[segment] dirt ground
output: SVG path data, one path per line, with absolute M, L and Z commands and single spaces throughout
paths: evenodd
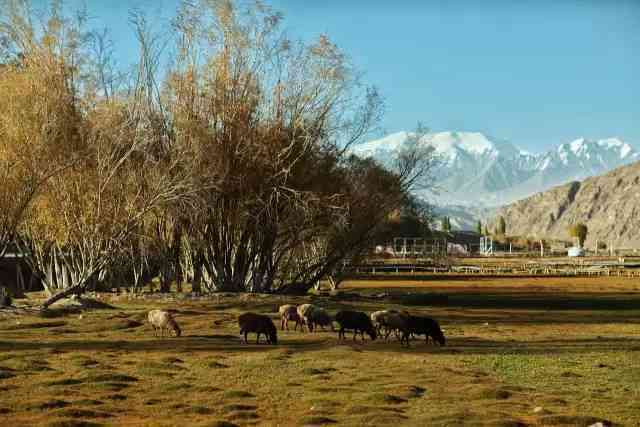
M 195 300 L 178 296 L 138 299 L 100 295 L 115 308 L 70 312 L 54 310 L 46 314 L 5 312 L 0 315 L 0 426 L 47 425 L 51 426 L 110 425 L 162 426 L 301 425 L 513 426 L 528 425 L 587 426 L 604 419 L 623 426 L 640 426 L 640 282 L 635 278 L 504 278 L 452 280 L 446 278 L 421 282 L 385 280 L 346 282 L 343 294 L 331 297 L 223 296 Z M 396 340 L 339 341 L 333 332 L 279 331 L 278 346 L 243 342 L 238 335 L 237 314 L 248 310 L 266 314 L 276 319 L 279 304 L 313 302 L 333 312 L 347 307 L 368 312 L 393 306 L 438 319 L 447 337 L 447 345 L 441 348 L 415 339 L 407 350 Z M 145 315 L 152 308 L 173 308 L 184 333 L 180 338 L 155 338 Z M 41 295 L 31 293 L 28 300 L 17 300 L 16 305 L 35 304 Z

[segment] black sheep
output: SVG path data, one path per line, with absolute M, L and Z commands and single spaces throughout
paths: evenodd
M 245 343 L 248 343 L 247 338 L 248 333 L 252 332 L 257 334 L 256 343 L 257 345 L 259 343 L 260 335 L 264 333 L 267 338 L 267 342 L 274 345 L 277 344 L 277 328 L 270 317 L 250 312 L 249 313 L 245 313 L 239 316 L 238 321 L 240 328 L 240 334 L 244 336 Z
M 428 317 L 414 316 L 409 316 L 407 324 L 408 327 L 406 332 L 407 336 L 406 338 L 408 343 L 408 334 L 425 335 L 426 342 L 428 343 L 430 336 L 433 341 L 437 341 L 442 346 L 444 346 L 446 341 L 442 331 L 437 321 Z
M 345 330 L 353 330 L 354 332 L 353 340 L 355 340 L 358 332 L 360 332 L 363 342 L 365 332 L 370 336 L 372 340 L 375 340 L 377 336 L 376 331 L 369 316 L 363 312 L 344 310 L 337 313 L 335 317 L 335 322 L 339 324 L 340 328 L 338 331 L 338 338 L 345 338 Z

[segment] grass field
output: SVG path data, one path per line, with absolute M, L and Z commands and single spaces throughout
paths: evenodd
M 146 425 L 169 426 L 277 425 L 406 425 L 410 426 L 481 425 L 504 426 L 533 425 L 590 425 L 602 418 L 624 426 L 640 426 L 640 282 L 623 278 L 479 279 L 419 282 L 363 281 L 346 283 L 344 297 L 285 298 L 269 296 L 225 296 L 204 300 L 110 300 L 115 309 L 42 316 L 29 315 L 0 317 L 0 426 Z M 427 314 L 439 320 L 449 341 L 443 349 L 414 340 L 410 349 L 402 348 L 397 341 L 338 341 L 335 333 L 279 332 L 279 346 L 243 344 L 238 335 L 237 314 L 248 310 L 275 315 L 279 304 L 312 301 L 334 311 L 348 306 L 368 312 L 385 307 L 397 307 L 403 294 L 426 292 L 449 297 L 433 306 L 406 306 L 411 312 Z M 179 338 L 156 339 L 145 321 L 147 310 L 158 307 L 175 308 L 184 334 Z M 365 297 L 384 292 L 383 300 Z

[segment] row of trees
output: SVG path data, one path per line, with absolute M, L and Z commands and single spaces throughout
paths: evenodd
M 579 246 L 582 247 L 586 239 L 588 232 L 588 227 L 584 223 L 580 222 L 572 225 L 568 228 L 568 234 L 576 239 Z M 506 235 L 506 222 L 503 216 L 499 216 L 497 222 L 495 230 L 495 235 L 502 236 Z M 484 235 L 489 235 L 488 230 L 486 224 L 483 231 L 482 224 L 479 220 L 477 223 L 476 230 L 478 234 L 482 234 L 484 230 Z
M 192 282 L 194 291 L 304 292 L 324 277 L 339 283 L 343 264 L 357 257 L 387 225 L 390 214 L 411 204 L 410 190 L 430 185 L 433 151 L 418 144 L 421 133 L 399 155 L 391 172 L 372 161 L 351 156 L 348 149 L 368 135 L 382 115 L 382 100 L 376 89 L 362 85 L 361 77 L 341 51 L 324 35 L 311 45 L 289 40 L 280 29 L 282 16 L 259 3 L 240 8 L 230 1 L 201 0 L 182 1 L 173 24 L 176 38 L 168 41 L 151 32 L 144 16 L 132 12 L 131 23 L 139 43 L 139 59 L 133 72 L 125 73 L 115 66 L 106 32 L 86 31 L 86 15 L 65 16 L 57 1 L 43 14 L 35 14 L 27 1 L 5 0 L 0 11 L 0 120 L 0 258 L 9 248 L 18 247 L 41 277 L 51 296 L 45 306 L 69 295 L 81 293 L 102 282 L 141 285 L 157 276 L 164 291 L 173 283 Z M 161 67 L 163 56 L 174 59 Z
M 506 235 L 507 228 L 506 226 L 506 222 L 503 216 L 499 216 L 497 222 L 494 235 L 498 235 L 502 236 Z M 485 223 L 484 229 L 482 223 L 479 219 L 476 225 L 476 230 L 475 230 L 478 234 L 487 236 L 491 234 L 486 224 Z

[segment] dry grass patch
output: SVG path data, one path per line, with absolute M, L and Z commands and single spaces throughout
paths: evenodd
M 320 425 L 323 419 L 336 421 L 340 425 L 444 425 L 570 425 L 593 419 L 613 421 L 621 425 L 640 425 L 640 405 L 632 397 L 640 394 L 640 295 L 628 292 L 626 281 L 562 279 L 508 279 L 418 282 L 363 282 L 346 284 L 353 296 L 346 300 L 332 298 L 286 298 L 275 296 L 256 298 L 220 297 L 220 304 L 210 300 L 167 302 L 137 300 L 116 302 L 117 309 L 85 311 L 81 320 L 77 314 L 63 314 L 49 321 L 28 314 L 17 319 L 23 328 L 7 329 L 0 325 L 0 425 L 43 425 L 70 422 L 116 425 L 146 425 L 155 420 L 164 424 L 227 427 L 231 425 Z M 246 310 L 275 314 L 278 304 L 315 301 L 331 311 L 348 308 L 370 312 L 386 307 L 404 308 L 393 301 L 358 297 L 380 292 L 381 287 L 390 292 L 447 294 L 449 305 L 411 306 L 407 310 L 436 318 L 446 332 L 447 346 L 440 349 L 416 339 L 407 350 L 396 341 L 338 342 L 335 333 L 278 332 L 279 346 L 246 345 L 238 339 L 237 314 Z M 182 338 L 156 339 L 148 326 L 124 326 L 143 321 L 150 308 L 173 308 L 183 329 Z M 63 400 L 68 406 L 46 408 L 48 403 Z M 53 328 L 77 331 L 51 334 Z M 100 323 L 99 332 L 87 332 Z M 545 411 L 533 413 L 538 406 Z

